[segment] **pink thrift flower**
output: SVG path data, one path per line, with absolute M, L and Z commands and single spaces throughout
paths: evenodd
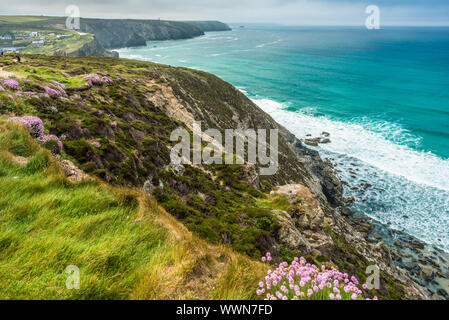
M 90 144 L 93 146 L 97 148 L 100 148 L 101 146 L 100 142 L 96 141 L 94 141 Z
M 354 293 L 351 295 L 351 299 L 356 300 L 357 299 L 357 295 L 358 294 Z
M 44 126 L 42 121 L 40 118 L 32 116 L 25 116 L 21 117 L 14 117 L 8 120 L 12 122 L 25 124 L 29 129 L 32 136 L 36 138 L 38 138 L 44 135 Z
M 7 87 L 11 89 L 17 89 L 21 86 L 20 85 L 16 80 L 12 79 L 4 79 L 6 80 L 2 80 L 3 84 Z
M 44 135 L 37 138 L 37 141 L 43 144 L 45 144 L 50 141 L 54 141 L 57 143 L 59 152 L 61 152 L 63 147 L 63 145 L 62 143 L 57 136 L 53 135 Z
M 45 93 L 49 96 L 57 96 L 61 95 L 61 92 L 48 86 L 46 86 L 45 88 L 44 86 Z

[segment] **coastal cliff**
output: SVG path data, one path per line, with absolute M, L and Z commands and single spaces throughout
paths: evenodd
M 230 30 L 227 25 L 217 21 L 190 22 L 151 20 L 119 20 L 97 19 L 81 19 L 81 31 L 93 34 L 103 47 L 107 49 L 118 48 L 130 46 L 142 46 L 146 45 L 146 41 L 186 39 L 204 35 L 204 32 L 211 31 L 225 31 Z
M 118 57 L 118 52 L 105 50 L 103 46 L 99 43 L 97 39 L 92 39 L 92 40 L 85 43 L 80 47 L 72 50 L 68 52 L 68 51 L 61 50 L 55 51 L 55 55 L 60 56 L 87 56 L 110 57 Z
M 80 31 L 65 29 L 66 17 L 29 17 L 25 18 L 10 16 L 0 16 L 0 33 L 10 34 L 22 32 L 26 34 L 32 31 L 37 32 L 43 35 L 64 33 L 71 36 L 58 38 L 53 41 L 44 40 L 45 44 L 41 45 L 28 44 L 26 40 L 19 42 L 27 45 L 23 52 L 40 54 L 74 56 L 86 56 L 117 57 L 117 53 L 108 49 L 127 47 L 145 46 L 147 41 L 187 39 L 203 35 L 209 31 L 226 31 L 231 30 L 228 25 L 218 21 L 178 21 L 122 19 L 98 19 L 80 18 Z
M 1 112 L 9 116 L 32 115 L 41 118 L 49 132 L 59 137 L 63 146 L 62 156 L 76 164 L 81 170 L 114 186 L 143 189 L 162 207 L 195 234 L 210 243 L 223 244 L 253 259 L 258 259 L 270 251 L 274 261 L 290 260 L 295 256 L 303 256 L 319 265 L 336 266 L 343 272 L 356 275 L 362 283 L 367 279 L 366 268 L 374 264 L 380 268 L 380 287 L 374 291 L 377 296 L 386 299 L 424 299 L 419 287 L 405 274 L 394 266 L 389 249 L 381 242 L 371 242 L 341 214 L 344 203 L 341 184 L 330 162 L 322 159 L 317 152 L 307 148 L 286 129 L 278 124 L 236 88 L 213 75 L 199 71 L 125 59 L 84 57 L 45 57 L 25 54 L 19 66 L 8 55 L 0 64 L 4 75 L 18 79 L 19 86 L 0 94 Z M 222 132 L 226 129 L 243 129 L 258 128 L 279 130 L 279 170 L 273 176 L 261 176 L 256 165 L 174 165 L 170 162 L 171 132 L 181 126 L 191 133 L 193 120 L 202 122 L 202 129 L 214 128 Z

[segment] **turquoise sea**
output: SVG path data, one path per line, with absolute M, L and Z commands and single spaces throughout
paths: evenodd
M 330 133 L 331 143 L 316 148 L 324 157 L 331 158 L 341 172 L 340 176 L 352 186 L 371 185 L 366 191 L 346 189 L 345 194 L 356 198 L 355 209 L 394 229 L 404 231 L 426 242 L 431 243 L 449 252 L 449 28 L 384 28 L 376 31 L 359 28 L 248 26 L 241 28 L 237 25 L 229 32 L 212 32 L 198 38 L 185 40 L 151 42 L 145 47 L 119 49 L 120 56 L 178 66 L 184 66 L 211 72 L 236 86 L 276 120 L 300 138 L 310 134 L 318 137 L 323 130 Z

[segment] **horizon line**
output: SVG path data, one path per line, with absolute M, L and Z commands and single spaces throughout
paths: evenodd
M 364 24 L 285 24 L 277 22 L 229 22 L 223 21 L 219 19 L 196 19 L 184 20 L 172 19 L 150 18 L 132 18 L 128 17 L 118 18 L 110 18 L 100 17 L 87 16 L 79 18 L 83 19 L 89 19 L 112 20 L 138 20 L 171 21 L 185 22 L 204 21 L 216 21 L 221 22 L 227 24 L 234 24 L 263 25 L 274 25 L 286 27 L 364 27 Z M 389 23 L 385 24 L 382 24 L 380 30 L 383 27 L 449 27 L 449 22 L 438 24 L 393 24 Z M 1 14 L 0 12 L 0 17 L 4 16 L 5 17 L 41 17 L 60 18 L 64 18 L 67 16 L 61 15 L 23 14 Z

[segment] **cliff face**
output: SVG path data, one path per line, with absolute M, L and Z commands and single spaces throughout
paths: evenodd
M 170 213 L 185 224 L 190 230 L 211 242 L 227 244 L 236 250 L 257 259 L 269 250 L 277 262 L 301 255 L 318 264 L 337 265 L 341 271 L 357 275 L 362 282 L 369 276 L 364 272 L 369 265 L 377 265 L 381 271 L 381 287 L 375 293 L 383 298 L 421 298 L 421 294 L 413 282 L 393 265 L 389 250 L 382 242 L 374 243 L 369 241 L 335 209 L 342 204 L 341 185 L 330 163 L 321 159 L 319 154 L 305 147 L 291 134 L 231 85 L 208 73 L 182 68 L 177 68 L 138 61 L 109 58 L 45 57 L 26 55 L 21 65 L 15 65 L 9 57 L 0 61 L 4 73 L 20 77 L 23 92 L 35 92 L 29 96 L 17 96 L 13 105 L 6 94 L 0 93 L 0 104 L 5 104 L 7 112 L 17 114 L 31 114 L 42 118 L 50 132 L 60 137 L 64 146 L 63 156 L 72 160 L 88 173 L 95 175 L 115 185 L 138 187 L 148 192 Z M 170 132 L 181 126 L 192 134 L 192 120 L 202 121 L 202 129 L 214 128 L 222 132 L 226 129 L 279 129 L 279 170 L 274 176 L 260 176 L 256 166 L 245 165 L 173 165 L 170 160 L 170 151 L 174 143 L 170 141 Z M 45 86 L 60 90 L 51 80 L 65 84 L 65 90 L 53 95 L 45 95 Z
M 182 22 L 154 20 L 119 20 L 97 19 L 81 19 L 81 31 L 94 34 L 98 41 L 107 49 L 124 47 L 129 46 L 142 46 L 146 44 L 146 41 L 159 40 L 185 39 L 203 35 L 205 31 L 221 31 L 230 30 L 228 26 L 222 23 L 213 21 L 195 22 Z
M 187 39 L 203 35 L 206 31 L 226 31 L 231 29 L 226 24 L 216 21 L 174 21 L 152 20 L 110 19 L 86 19 L 82 18 L 80 22 L 80 27 L 82 32 L 91 34 L 95 37 L 96 41 L 87 41 L 83 48 L 77 48 L 77 50 L 69 50 L 70 48 L 47 50 L 47 52 L 36 52 L 30 49 L 28 53 L 38 53 L 75 56 L 116 56 L 117 54 L 104 49 L 138 46 L 145 46 L 147 41 L 181 39 Z M 18 18 L 5 17 L 2 20 L 0 15 L 0 30 L 3 32 L 10 32 L 14 30 L 53 31 L 58 34 L 65 26 L 66 18 L 62 17 L 38 17 L 34 20 L 30 16 L 30 20 L 25 22 Z
M 219 31 L 228 31 L 232 29 L 226 24 L 218 21 L 185 21 L 185 23 L 187 23 L 196 27 L 200 29 L 204 32 Z
M 105 50 L 103 46 L 99 43 L 97 39 L 96 40 L 95 38 L 90 41 L 85 43 L 84 45 L 77 49 L 70 52 L 64 51 L 57 51 L 56 50 L 55 55 L 60 56 L 86 56 L 109 57 L 117 57 L 119 56 L 117 52 Z

